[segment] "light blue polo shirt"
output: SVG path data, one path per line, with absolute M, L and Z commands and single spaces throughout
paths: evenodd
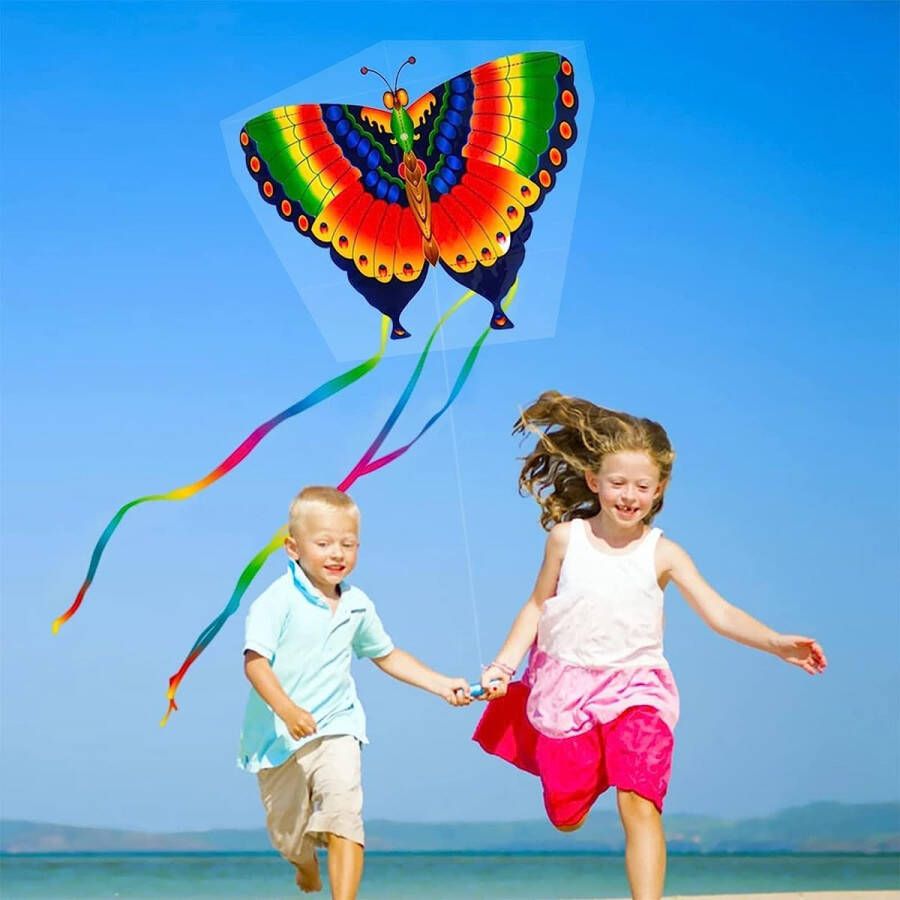
M 342 583 L 340 600 L 334 614 L 320 592 L 313 586 L 300 566 L 291 560 L 288 572 L 272 584 L 251 606 L 246 620 L 244 650 L 252 650 L 267 658 L 279 682 L 292 701 L 312 715 L 318 725 L 316 734 L 298 740 L 291 737 L 282 721 L 252 688 L 249 696 L 241 735 L 238 766 L 251 772 L 280 765 L 304 744 L 324 735 L 351 735 L 366 744 L 365 717 L 350 670 L 351 650 L 357 657 L 379 658 L 391 653 L 394 646 L 367 595 L 356 587 Z

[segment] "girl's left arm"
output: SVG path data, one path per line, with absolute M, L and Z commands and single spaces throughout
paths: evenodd
M 722 635 L 750 647 L 772 653 L 812 674 L 819 674 L 825 670 L 827 661 L 820 645 L 814 639 L 798 635 L 780 634 L 724 599 L 705 580 L 688 554 L 674 542 L 664 539 L 660 543 L 660 576 L 675 583 L 684 598 L 710 628 Z

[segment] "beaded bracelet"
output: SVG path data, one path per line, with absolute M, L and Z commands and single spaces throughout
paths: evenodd
M 509 666 L 504 663 L 495 660 L 487 666 L 482 666 L 482 671 L 492 668 L 496 668 L 506 675 L 512 677 L 515 673 L 516 669 Z

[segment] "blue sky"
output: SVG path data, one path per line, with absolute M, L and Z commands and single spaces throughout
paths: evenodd
M 818 680 L 709 633 L 674 591 L 667 594 L 667 652 L 683 696 L 669 809 L 739 816 L 815 800 L 898 800 L 898 297 L 898 7 L 891 4 L 491 4 L 414 5 L 6 3 L 2 15 L 2 631 L 2 815 L 82 824 L 170 829 L 261 825 L 255 782 L 233 766 L 246 689 L 240 665 L 242 615 L 233 619 L 187 677 L 170 727 L 159 729 L 166 683 L 200 630 L 222 607 L 242 566 L 279 525 L 298 486 L 339 481 L 375 434 L 404 384 L 436 309 L 457 296 L 441 273 L 410 309 L 416 336 L 358 385 L 273 433 L 239 470 L 191 502 L 140 507 L 119 528 L 82 611 L 53 639 L 49 626 L 78 590 L 95 540 L 114 511 L 129 498 L 194 481 L 220 461 L 254 426 L 346 367 L 346 352 L 318 327 L 232 172 L 221 126 L 233 115 L 364 52 L 440 40 L 450 60 L 472 53 L 470 44 L 583 44 L 593 102 L 591 128 L 578 140 L 584 166 L 568 221 L 554 227 L 554 194 L 537 215 L 514 317 L 526 332 L 531 312 L 553 336 L 528 340 L 493 334 L 453 412 L 404 458 L 355 486 L 365 529 L 357 580 L 375 600 L 395 641 L 440 669 L 473 676 L 500 641 L 535 579 L 543 540 L 534 504 L 516 493 L 518 443 L 509 433 L 518 408 L 549 387 L 658 419 L 667 426 L 679 456 L 661 524 L 726 597 L 781 630 L 811 633 L 825 644 L 831 669 Z M 483 755 L 469 740 L 478 710 L 453 711 L 361 664 L 356 670 L 373 740 L 365 755 L 368 816 L 410 820 L 539 818 L 542 810 L 537 781 Z M 464 352 L 435 353 L 394 439 L 408 439 L 445 397 Z M 567 240 L 556 298 L 535 260 Z M 338 301 L 376 330 L 373 313 L 347 286 Z M 340 85 L 370 104 L 381 95 L 361 78 Z M 421 78 L 456 74 L 420 56 Z M 471 306 L 471 337 L 487 322 L 487 306 Z M 259 585 L 279 575 L 283 561 L 273 560 Z M 297 240 L 297 265 L 317 248 Z

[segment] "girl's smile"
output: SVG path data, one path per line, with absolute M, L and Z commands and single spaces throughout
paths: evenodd
M 605 455 L 597 472 L 590 472 L 584 477 L 588 486 L 597 496 L 600 504 L 601 516 L 605 514 L 609 522 L 622 526 L 632 526 L 642 522 L 651 512 L 654 504 L 662 489 L 659 468 L 647 453 L 642 451 L 622 451 Z

